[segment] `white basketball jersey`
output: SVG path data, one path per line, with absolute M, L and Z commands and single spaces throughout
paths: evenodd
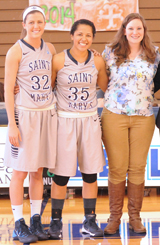
M 92 52 L 88 51 L 88 59 L 84 63 L 80 63 L 75 60 L 70 54 L 69 50 L 64 50 L 65 56 L 65 60 L 64 67 L 58 71 L 57 76 L 56 94 L 57 96 L 57 108 L 62 111 L 85 112 L 91 112 L 96 110 L 97 108 L 96 85 L 98 72 L 95 66 L 94 61 L 94 56 Z
M 52 91 L 51 82 L 52 60 L 52 55 L 46 43 L 42 39 L 41 44 L 39 50 L 34 48 L 23 40 L 17 40 L 22 50 L 22 58 L 20 62 L 16 80 L 20 88 L 20 92 L 15 96 L 15 104 L 29 108 L 45 108 L 49 106 L 56 101 L 54 94 Z

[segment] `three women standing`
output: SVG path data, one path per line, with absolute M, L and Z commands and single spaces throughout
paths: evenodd
M 108 183 L 111 213 L 108 224 L 105 230 L 105 234 L 113 234 L 118 230 L 122 213 L 126 179 L 128 173 L 128 207 L 130 228 L 139 233 L 145 232 L 145 228 L 142 224 L 139 213 L 142 205 L 144 185 L 144 174 L 147 156 L 155 125 L 152 107 L 153 93 L 153 80 L 159 61 L 159 54 L 151 43 L 147 33 L 147 29 L 143 18 L 138 14 L 130 14 L 124 20 L 121 27 L 116 36 L 115 41 L 104 50 L 103 55 L 109 76 L 109 85 L 107 90 L 107 78 L 103 61 L 101 57 L 96 57 L 88 50 L 92 43 L 95 32 L 94 24 L 87 20 L 80 20 L 74 23 L 71 30 L 71 37 L 73 41 L 73 47 L 55 56 L 53 62 L 53 85 L 57 76 L 56 90 L 58 114 L 58 149 L 56 167 L 53 155 L 56 151 L 56 122 L 55 99 L 51 85 L 51 71 L 52 55 L 56 54 L 53 45 L 44 42 L 41 38 L 44 31 L 45 19 L 42 9 L 37 6 L 30 6 L 25 11 L 23 17 L 23 25 L 27 32 L 26 36 L 15 44 L 9 51 L 6 58 L 5 83 L 5 96 L 6 106 L 9 122 L 9 139 L 6 144 L 5 165 L 14 168 L 10 188 L 10 195 L 15 222 L 14 238 L 26 243 L 48 238 L 41 225 L 40 211 L 43 189 L 42 174 L 43 166 L 55 173 L 51 192 L 52 200 L 52 219 L 49 231 L 50 237 L 56 239 L 62 237 L 62 211 L 69 177 L 75 175 L 78 157 L 79 165 L 83 180 L 83 195 L 85 215 L 82 230 L 93 236 L 103 236 L 103 231 L 97 226 L 95 211 L 97 192 L 97 173 L 103 170 L 104 159 L 101 142 L 101 132 L 97 114 L 96 83 L 105 91 L 105 107 L 102 114 L 103 140 L 107 152 L 109 163 L 109 179 Z M 26 225 L 22 215 L 23 201 L 23 182 L 29 171 L 30 173 L 31 225 L 32 234 Z M 21 90 L 16 96 L 14 102 L 14 87 L 16 81 Z

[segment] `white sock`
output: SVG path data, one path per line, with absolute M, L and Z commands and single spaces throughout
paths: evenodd
M 15 222 L 20 219 L 23 218 L 23 204 L 21 205 L 11 205 L 12 209 L 12 210 L 14 217 Z
M 42 200 L 32 200 L 30 199 L 31 213 L 31 217 L 36 214 L 39 214 L 40 215 L 41 210 Z

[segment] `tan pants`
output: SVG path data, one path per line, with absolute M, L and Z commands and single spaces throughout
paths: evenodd
M 108 179 L 114 184 L 118 184 L 126 179 L 126 175 L 128 172 L 128 179 L 131 183 L 136 184 L 141 184 L 144 180 L 145 169 L 147 158 L 148 153 L 150 145 L 154 131 L 155 125 L 155 120 L 154 115 L 148 117 L 142 116 L 130 116 L 113 113 L 105 108 L 104 107 L 102 114 L 102 139 L 108 156 L 109 174 Z

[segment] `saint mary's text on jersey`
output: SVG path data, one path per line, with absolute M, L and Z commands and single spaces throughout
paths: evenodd
M 68 84 L 80 82 L 92 83 L 92 78 L 94 77 L 90 74 L 86 73 L 73 73 L 75 74 L 71 74 L 68 76 L 69 82 L 68 80 Z
M 34 62 L 30 62 L 29 65 L 29 72 L 30 72 L 41 69 L 44 70 L 50 70 L 50 62 L 46 60 L 35 60 Z

